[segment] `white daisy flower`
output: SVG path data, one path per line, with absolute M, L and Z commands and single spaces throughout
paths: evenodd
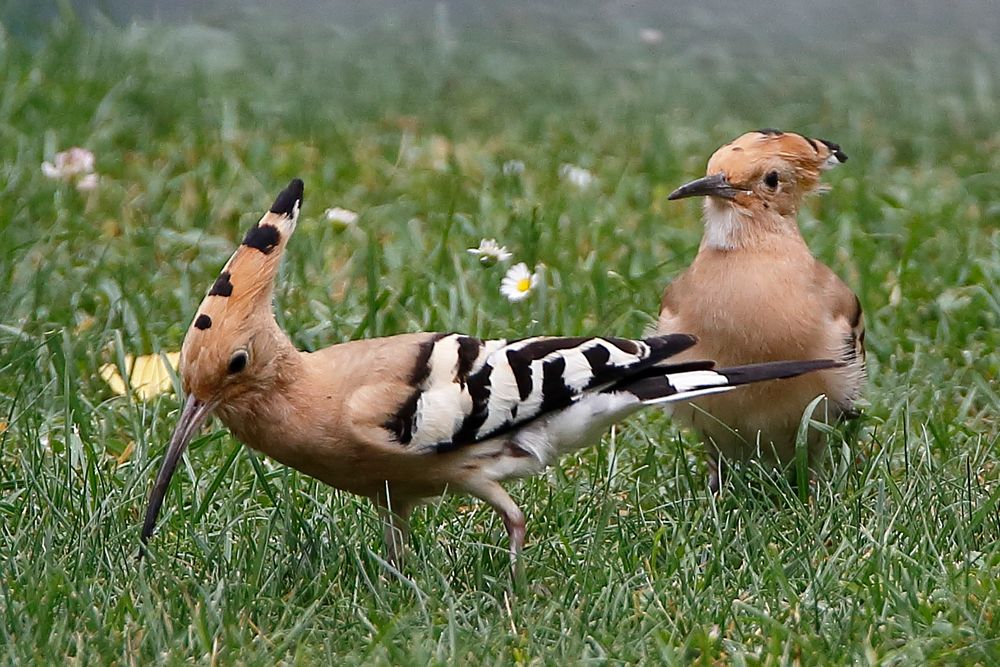
M 586 189 L 594 182 L 595 178 L 588 169 L 567 163 L 560 165 L 559 174 L 561 178 L 579 189 Z
M 491 266 L 501 261 L 506 261 L 512 257 L 512 253 L 508 251 L 506 247 L 498 244 L 495 239 L 482 239 L 478 248 L 469 248 L 466 252 L 477 256 L 481 264 L 485 266 Z
M 664 35 L 662 31 L 654 28 L 643 28 L 638 31 L 638 35 L 641 42 L 648 45 L 653 45 L 661 43 L 664 39 Z
M 43 162 L 41 168 L 44 175 L 51 179 L 70 180 L 93 173 L 95 161 L 93 152 L 79 147 L 74 147 L 56 154 L 53 162 Z
M 509 176 L 514 176 L 523 174 L 525 167 L 524 162 L 519 160 L 508 160 L 502 166 L 502 174 Z
M 526 298 L 536 286 L 539 280 L 538 273 L 530 271 L 525 263 L 521 262 L 511 267 L 507 272 L 501 282 L 500 291 L 509 301 L 514 302 L 520 301 Z
M 325 209 L 324 215 L 328 222 L 332 223 L 336 226 L 342 228 L 350 227 L 356 224 L 359 218 L 359 214 L 353 211 L 347 209 L 336 207 Z

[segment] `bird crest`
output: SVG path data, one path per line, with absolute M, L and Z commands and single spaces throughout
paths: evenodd
M 259 326 L 274 320 L 271 304 L 274 283 L 287 242 L 294 231 L 302 203 L 304 186 L 300 179 L 294 179 L 278 196 L 270 208 L 256 224 L 248 230 L 241 244 L 225 265 L 201 303 L 190 325 L 181 350 L 180 368 L 185 390 L 190 393 L 203 394 L 223 383 L 226 377 L 237 374 L 250 364 L 253 352 L 255 332 L 266 331 L 272 328 Z

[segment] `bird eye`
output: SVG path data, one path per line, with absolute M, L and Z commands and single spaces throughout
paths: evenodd
M 779 180 L 779 176 L 777 171 L 772 171 L 767 173 L 764 179 L 765 184 L 770 188 L 774 189 L 778 186 Z
M 230 360 L 228 367 L 228 374 L 234 374 L 239 373 L 245 369 L 249 360 L 249 356 L 247 350 L 239 350 L 234 353 Z

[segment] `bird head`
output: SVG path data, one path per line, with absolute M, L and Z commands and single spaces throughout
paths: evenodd
M 826 140 L 809 138 L 796 133 L 765 129 L 747 133 L 718 149 L 709 160 L 706 176 L 682 186 L 669 195 L 668 199 L 673 200 L 696 196 L 707 196 L 706 211 L 734 209 L 739 213 L 757 215 L 773 212 L 781 216 L 794 216 L 804 196 L 818 188 L 822 172 L 847 161 L 847 157 L 837 144 Z
M 150 536 L 169 481 L 184 449 L 213 411 L 231 406 L 238 401 L 266 400 L 267 391 L 275 385 L 282 373 L 283 352 L 290 344 L 275 322 L 271 304 L 274 283 L 287 242 L 295 228 L 303 197 L 303 182 L 295 178 L 278 196 L 269 210 L 246 234 L 241 244 L 229 260 L 199 306 L 182 345 L 179 368 L 183 387 L 187 397 L 151 495 L 142 535 L 144 542 Z

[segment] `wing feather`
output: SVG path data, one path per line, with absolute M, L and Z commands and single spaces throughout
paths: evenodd
M 400 444 L 419 450 L 443 452 L 498 436 L 539 417 L 567 407 L 584 395 L 611 387 L 692 346 L 696 342 L 693 337 L 680 334 L 638 340 L 588 337 L 537 337 L 508 342 L 503 340 L 485 341 L 456 333 L 428 340 L 429 349 L 421 349 L 412 374 L 414 382 L 413 394 L 384 425 Z
M 862 305 L 858 296 L 829 268 L 816 261 L 817 282 L 825 287 L 825 291 L 830 308 L 829 312 L 836 340 L 843 341 L 839 358 L 852 372 L 849 378 L 850 385 L 846 394 L 847 403 L 840 406 L 848 417 L 855 414 L 853 403 L 861 394 L 866 378 L 865 324 Z

